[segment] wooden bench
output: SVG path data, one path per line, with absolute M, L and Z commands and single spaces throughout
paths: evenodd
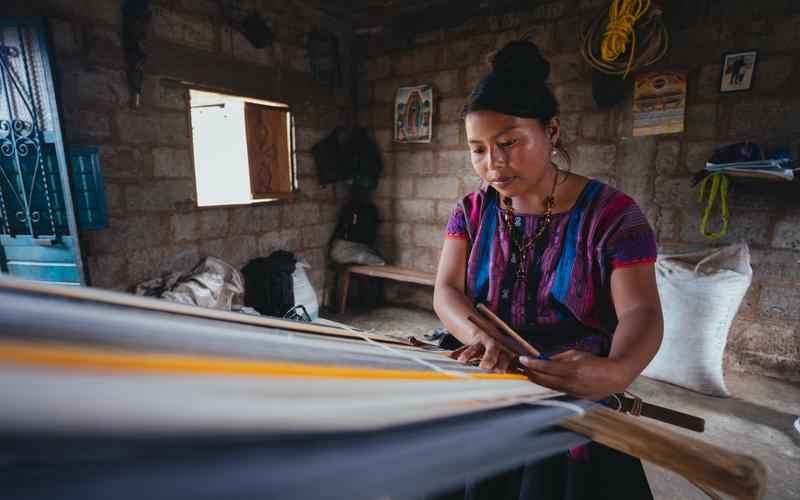
M 358 265 L 342 266 L 339 275 L 339 299 L 340 313 L 345 312 L 350 279 L 350 274 L 357 274 L 403 282 L 432 286 L 435 284 L 435 275 L 431 273 L 427 273 L 389 265 L 374 266 Z

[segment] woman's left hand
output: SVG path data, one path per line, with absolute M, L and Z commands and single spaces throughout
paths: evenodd
M 596 356 L 586 352 L 575 350 L 569 350 L 556 355 L 547 360 L 542 360 L 526 357 L 521 357 L 520 362 L 525 369 L 525 373 L 534 383 L 581 398 L 595 401 L 604 399 L 613 393 L 624 391 L 628 384 L 621 381 L 621 367 L 612 359 Z

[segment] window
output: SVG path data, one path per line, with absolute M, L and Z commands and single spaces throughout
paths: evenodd
M 291 114 L 288 105 L 191 89 L 190 94 L 190 105 L 193 147 L 198 206 L 208 206 L 251 203 L 286 198 L 297 188 L 293 157 L 293 135 Z

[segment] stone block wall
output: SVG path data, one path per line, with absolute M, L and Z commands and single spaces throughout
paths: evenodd
M 80 236 L 92 286 L 125 290 L 138 282 L 170 271 L 190 269 L 202 256 L 216 256 L 240 268 L 249 259 L 282 249 L 294 252 L 311 263 L 310 278 L 321 298 L 325 279 L 325 248 L 335 223 L 339 202 L 347 197 L 347 185 L 337 185 L 320 188 L 309 148 L 337 125 L 348 125 L 352 115 L 352 99 L 346 83 L 341 89 L 325 89 L 313 80 L 305 51 L 306 33 L 317 29 L 338 35 L 340 50 L 350 47 L 350 27 L 300 1 L 275 3 L 261 0 L 242 3 L 270 19 L 275 36 L 274 46 L 255 50 L 244 37 L 224 24 L 216 0 L 161 0 L 154 2 L 154 16 L 148 47 L 143 104 L 140 109 L 131 109 L 122 36 L 122 0 L 44 0 L 33 2 L 13 2 L 8 14 L 47 16 L 54 47 L 53 61 L 60 92 L 61 115 L 66 144 L 99 146 L 106 184 L 111 227 L 105 230 L 86 232 Z M 240 95 L 289 103 L 295 116 L 298 171 L 300 193 L 292 200 L 231 207 L 197 208 L 186 90 L 180 80 Z
M 725 363 L 731 368 L 800 380 L 800 298 L 800 238 L 798 184 L 736 182 L 730 192 L 731 231 L 727 237 L 709 243 L 698 231 L 702 208 L 690 181 L 692 173 L 700 170 L 716 146 L 750 139 L 768 147 L 788 147 L 797 161 L 800 126 L 800 89 L 795 83 L 800 75 L 800 4 L 776 0 L 761 2 L 695 2 L 696 16 L 670 17 L 671 48 L 667 57 L 653 69 L 680 69 L 688 71 L 689 85 L 685 133 L 633 138 L 631 130 L 631 97 L 612 109 L 600 110 L 593 105 L 591 72 L 579 53 L 578 31 L 607 3 L 588 0 L 540 1 L 525 11 L 470 20 L 461 26 L 397 39 L 370 40 L 371 55 L 359 68 L 360 93 L 359 112 L 362 123 L 370 127 L 384 152 L 388 167 L 376 198 L 384 220 L 381 230 L 381 249 L 394 263 L 425 271 L 436 269 L 446 221 L 456 199 L 480 185 L 471 167 L 460 110 L 470 89 L 486 71 L 485 56 L 510 40 L 529 34 L 552 63 L 550 84 L 560 102 L 564 138 L 573 159 L 573 171 L 605 181 L 633 196 L 649 217 L 663 254 L 692 250 L 746 239 L 751 246 L 754 281 L 730 333 Z M 434 136 L 430 144 L 400 144 L 392 142 L 392 103 L 397 86 L 432 83 L 435 94 Z M 750 49 L 760 50 L 752 91 L 730 94 L 718 93 L 723 52 Z M 431 307 L 431 289 L 388 285 L 388 294 L 393 300 Z

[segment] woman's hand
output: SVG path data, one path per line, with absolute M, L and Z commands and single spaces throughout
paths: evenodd
M 513 352 L 495 340 L 488 334 L 481 330 L 477 330 L 472 333 L 473 341 L 452 352 L 450 357 L 464 363 L 467 363 L 480 358 L 479 368 L 486 370 L 500 372 L 507 372 L 512 365 L 517 365 L 516 360 L 517 355 Z
M 488 332 L 500 334 L 492 324 L 483 319 L 475 309 L 472 299 L 467 296 L 464 289 L 468 248 L 467 240 L 457 239 L 446 239 L 442 249 L 434 293 L 434 309 L 445 326 L 464 346 L 451 353 L 451 357 L 465 363 L 480 360 L 480 367 L 487 370 L 508 371 L 510 367 L 518 367 L 517 354 L 500 344 Z
M 623 392 L 631 381 L 625 381 L 625 371 L 612 359 L 595 356 L 586 352 L 575 350 L 569 350 L 554 356 L 548 360 L 542 360 L 525 357 L 520 357 L 520 363 L 525 369 L 525 373 L 534 383 L 581 398 L 595 401 L 604 399 L 613 393 Z
M 527 376 L 535 383 L 582 398 L 594 400 L 602 399 L 611 394 L 625 391 L 656 354 L 662 338 L 663 319 L 656 284 L 653 264 L 621 267 L 613 271 L 611 277 L 611 290 L 618 321 L 608 358 L 598 357 L 585 352 L 570 350 L 554 356 L 548 361 L 533 359 L 521 359 L 520 363 L 525 367 Z

